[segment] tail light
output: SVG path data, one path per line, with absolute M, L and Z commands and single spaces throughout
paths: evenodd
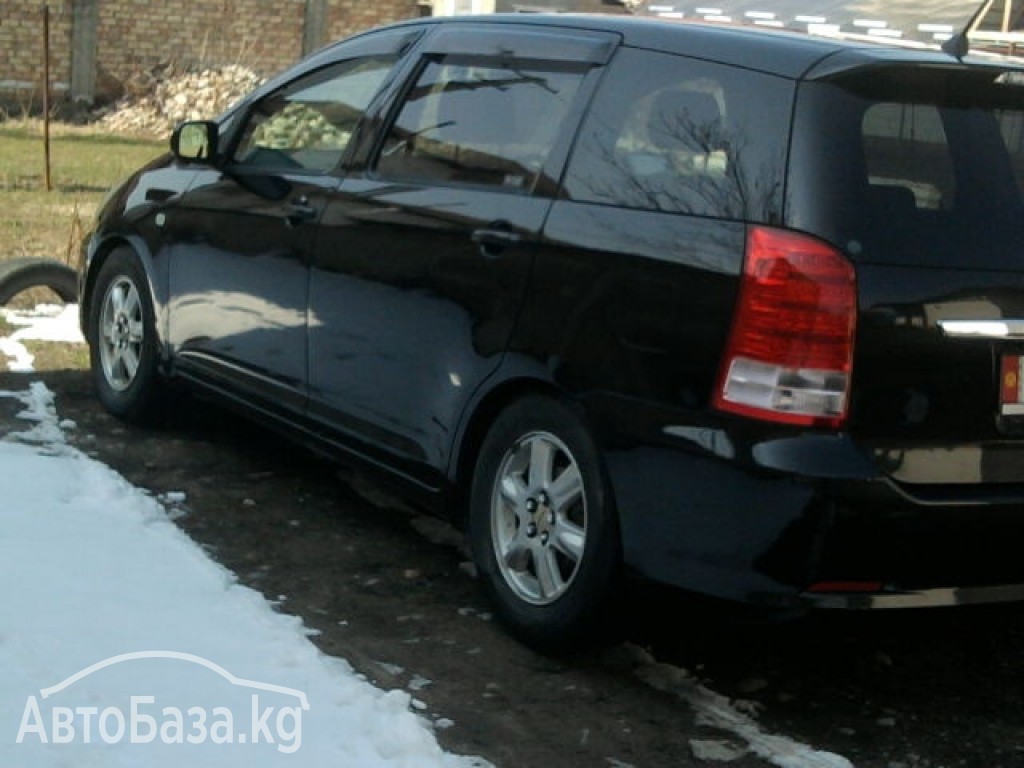
M 841 253 L 825 243 L 802 234 L 754 226 L 748 232 L 746 258 L 733 321 L 713 401 L 720 410 L 771 421 L 802 425 L 839 427 L 846 421 L 857 311 L 854 268 Z

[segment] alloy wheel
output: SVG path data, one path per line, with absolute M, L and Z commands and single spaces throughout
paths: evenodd
M 547 432 L 533 432 L 521 438 L 503 457 L 496 476 L 491 505 L 491 529 L 494 551 L 499 571 L 507 584 L 519 598 L 533 605 L 547 605 L 556 601 L 568 590 L 579 570 L 586 544 L 587 508 L 582 473 L 572 453 L 558 437 Z
M 143 307 L 137 287 L 130 278 L 120 275 L 111 282 L 104 296 L 99 321 L 99 354 L 104 376 L 111 389 L 121 391 L 128 389 L 135 381 L 140 365 L 144 340 L 144 324 Z

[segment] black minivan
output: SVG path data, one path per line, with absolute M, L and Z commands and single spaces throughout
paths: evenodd
M 622 576 L 633 574 L 713 596 L 783 608 L 929 606 L 1024 598 L 1024 71 L 1010 62 L 766 29 L 621 17 L 514 15 L 422 20 L 381 28 L 328 47 L 267 84 L 216 121 L 185 123 L 175 131 L 169 152 L 112 192 L 88 241 L 80 307 L 99 396 L 111 413 L 138 422 L 159 414 L 172 381 L 234 406 L 339 459 L 383 471 L 422 504 L 465 524 L 482 580 L 504 622 L 528 642 L 552 648 L 580 641 L 603 619 Z

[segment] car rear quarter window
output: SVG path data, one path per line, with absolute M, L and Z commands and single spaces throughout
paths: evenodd
M 1020 268 L 1024 260 L 1024 87 L 1006 81 L 994 70 L 893 66 L 849 73 L 827 82 L 802 84 L 797 106 L 786 216 L 789 224 L 834 242 L 856 260 L 893 264 L 953 267 Z
M 262 99 L 250 113 L 233 156 L 236 167 L 292 171 L 329 172 L 339 164 L 365 110 L 392 68 L 395 57 L 383 56 L 350 60 L 308 76 Z
M 381 178 L 448 184 L 480 185 L 515 192 L 532 191 L 587 70 L 570 64 L 503 61 L 466 57 L 448 56 L 428 61 L 404 99 L 396 119 L 385 137 L 375 170 Z
M 762 73 L 651 51 L 624 48 L 615 57 L 585 120 L 564 181 L 565 195 L 572 200 L 639 209 L 762 222 L 778 221 L 781 211 L 790 115 L 794 89 L 791 81 Z

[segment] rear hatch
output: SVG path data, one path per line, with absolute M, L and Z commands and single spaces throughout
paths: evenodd
M 819 236 L 837 246 L 854 264 L 858 290 L 858 318 L 848 431 L 888 475 L 914 495 L 952 501 L 1011 494 L 1024 487 L 1024 141 L 1024 76 L 1010 69 L 923 56 L 917 61 L 875 61 L 801 84 L 798 95 L 787 197 L 788 226 Z

